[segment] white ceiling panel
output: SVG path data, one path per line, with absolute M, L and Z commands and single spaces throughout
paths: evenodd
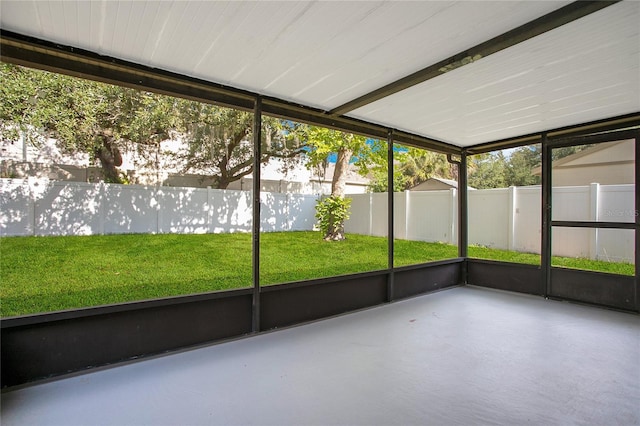
M 622 2 L 478 61 L 353 111 L 350 116 L 414 132 L 462 146 L 468 146 L 640 111 L 640 2 Z
M 237 87 L 328 110 L 538 17 L 568 3 L 555 1 L 494 2 L 478 1 L 425 1 L 419 2 L 355 1 L 328 2 L 296 1 L 60 1 L 2 0 L 1 24 L 4 29 L 175 72 Z
M 570 1 L 167 1 L 118 1 L 114 0 L 68 1 L 1 0 L 0 5 L 0 25 L 2 29 L 181 74 L 235 87 L 328 111 L 562 7 Z M 349 116 L 464 146 L 632 112 L 640 111 L 638 11 L 639 1 L 615 5 L 446 74 L 352 111 Z

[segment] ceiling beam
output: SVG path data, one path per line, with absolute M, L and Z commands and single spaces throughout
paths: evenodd
M 600 10 L 621 0 L 613 1 L 576 1 L 570 4 L 489 40 L 416 72 L 348 102 L 329 111 L 330 115 L 338 116 L 346 114 L 354 110 L 436 77 L 510 47 Z
M 249 111 L 253 110 L 255 95 L 246 91 L 231 89 L 221 85 L 206 82 L 191 78 L 178 79 L 171 73 L 118 60 L 68 46 L 64 46 L 38 39 L 2 30 L 0 34 L 0 61 L 61 74 L 132 88 L 151 91 L 165 95 L 179 96 L 187 99 L 202 101 Z

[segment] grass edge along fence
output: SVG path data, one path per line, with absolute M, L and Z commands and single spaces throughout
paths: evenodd
M 247 233 L 189 235 L 167 234 L 156 235 L 136 234 L 93 236 L 24 237 L 0 237 L 0 270 L 1 274 L 0 299 L 3 317 L 29 314 L 246 287 L 251 286 L 251 235 Z M 344 242 L 325 242 L 318 231 L 264 233 L 261 237 L 261 284 L 266 285 L 383 269 L 387 266 L 387 238 L 349 234 Z M 449 244 L 402 240 L 395 240 L 396 267 L 456 257 L 458 248 Z M 554 265 L 629 275 L 634 275 L 634 265 L 570 258 L 554 258 Z M 472 246 L 468 249 L 471 257 L 539 265 L 540 255 Z

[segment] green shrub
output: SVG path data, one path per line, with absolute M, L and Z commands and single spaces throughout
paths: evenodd
M 337 241 L 345 239 L 344 232 L 344 223 L 349 217 L 350 211 L 351 199 L 340 196 L 328 196 L 317 201 L 316 208 L 316 212 L 315 216 L 318 221 L 318 226 L 323 235 L 325 240 Z

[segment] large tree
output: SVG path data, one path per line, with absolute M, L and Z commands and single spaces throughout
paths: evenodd
M 35 146 L 43 135 L 55 138 L 64 153 L 88 152 L 95 162 L 101 166 L 105 181 L 118 183 L 122 180 L 118 168 L 122 163 L 122 148 L 129 143 L 156 144 L 169 137 L 169 131 L 175 127 L 175 116 L 170 113 L 175 107 L 176 99 L 145 92 L 42 71 L 33 70 L 8 64 L 0 64 L 1 90 L 3 101 L 0 105 L 0 127 L 4 138 L 15 138 L 19 133 Z
M 252 113 L 195 102 L 183 101 L 177 112 L 181 123 L 181 136 L 185 148 L 173 156 L 181 166 L 183 172 L 193 172 L 213 177 L 215 188 L 225 189 L 232 182 L 252 173 L 254 167 L 253 134 L 253 123 L 254 117 Z M 259 162 L 265 164 L 273 157 L 285 159 L 284 166 L 288 166 L 299 160 L 298 155 L 303 152 L 303 143 L 296 139 L 286 137 L 287 123 L 279 119 L 263 116 L 262 121 L 261 157 Z
M 381 146 L 379 141 L 375 141 L 362 136 L 322 127 L 312 126 L 300 126 L 297 130 L 298 136 L 303 142 L 308 167 L 321 167 L 327 166 L 329 161 L 335 161 L 334 173 L 332 178 L 331 195 L 340 197 L 344 196 L 349 167 L 351 163 L 356 167 L 360 174 L 366 175 L 370 169 L 371 165 L 376 162 L 379 152 L 387 152 Z
M 345 191 L 349 168 L 352 164 L 361 175 L 365 176 L 372 170 L 386 167 L 386 147 L 385 143 L 362 136 L 322 127 L 302 125 L 295 125 L 290 128 L 289 137 L 301 141 L 308 167 L 313 168 L 322 168 L 335 161 L 331 187 L 331 196 L 320 201 L 317 208 L 319 221 L 324 232 L 325 240 L 344 240 L 344 222 L 348 216 L 349 199 L 345 199 Z
M 471 187 L 479 189 L 496 188 L 505 187 L 509 186 L 506 181 L 505 172 L 507 168 L 507 160 L 502 151 L 493 153 L 479 154 L 472 157 L 469 162 L 469 171 L 468 182 Z
M 20 134 L 35 145 L 43 135 L 54 138 L 63 150 L 70 153 L 86 152 L 103 169 L 105 181 L 121 183 L 122 150 L 126 147 L 152 147 L 153 149 L 140 149 L 141 153 L 159 152 L 161 141 L 174 137 L 182 142 L 183 149 L 172 154 L 173 166 L 184 171 L 212 177 L 217 188 L 225 188 L 232 182 L 252 172 L 254 165 L 252 141 L 253 117 L 250 113 L 153 93 L 0 63 L 3 102 L 0 107 L 0 129 L 3 138 L 16 138 Z M 343 203 L 349 165 L 354 164 L 363 176 L 373 170 L 386 170 L 386 148 L 382 142 L 369 140 L 365 137 L 320 127 L 303 125 L 263 116 L 262 155 L 259 162 L 265 163 L 272 157 L 279 157 L 295 161 L 307 161 L 310 167 L 317 167 L 328 162 L 332 155 L 336 157 L 330 196 Z M 343 220 L 337 220 L 329 239 L 344 239 Z
M 510 154 L 504 170 L 505 178 L 504 178 L 506 186 L 519 186 L 538 185 L 541 181 L 541 176 L 532 174 L 532 170 L 536 167 L 540 166 L 541 162 L 541 157 L 540 148 L 537 144 L 533 146 L 525 146 L 518 148 Z
M 449 179 L 457 179 L 457 171 L 454 164 L 448 162 L 446 155 L 427 150 L 410 147 L 406 151 L 402 157 L 398 167 L 399 172 L 405 177 L 405 185 L 404 189 L 409 189 L 433 177 Z
M 182 171 L 208 175 L 213 178 L 215 187 L 223 188 L 253 171 L 252 127 L 254 116 L 250 113 L 134 89 L 127 88 L 1 63 L 0 68 L 1 90 L 3 101 L 0 105 L 0 130 L 3 138 L 17 139 L 19 133 L 35 146 L 43 135 L 55 138 L 60 148 L 67 153 L 86 152 L 102 170 L 106 182 L 121 183 L 122 150 L 126 147 L 154 147 L 140 150 L 143 155 L 158 152 L 161 142 L 173 137 L 181 140 L 185 148 L 173 156 L 174 166 Z M 264 117 L 261 162 L 266 162 L 271 156 L 292 157 L 302 149 L 293 141 L 287 141 L 281 134 L 281 120 Z M 157 166 L 158 161 L 148 161 Z

